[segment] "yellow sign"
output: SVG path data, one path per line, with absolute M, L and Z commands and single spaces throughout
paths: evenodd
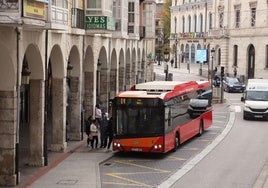
M 23 16 L 26 17 L 38 19 L 45 20 L 46 18 L 46 11 L 45 6 L 46 4 L 41 2 L 37 2 L 33 0 L 24 0 L 23 3 Z

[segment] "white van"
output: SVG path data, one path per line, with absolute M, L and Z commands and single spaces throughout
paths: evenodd
M 244 103 L 243 118 L 246 119 L 258 118 L 259 119 L 268 119 L 268 79 L 249 79 L 248 82 L 246 89 L 242 98 L 241 99 Z

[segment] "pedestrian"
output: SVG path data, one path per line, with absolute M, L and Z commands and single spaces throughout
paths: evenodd
M 108 122 L 108 125 L 106 129 L 106 137 L 107 135 L 106 142 L 108 139 L 108 144 L 106 149 L 108 150 L 106 151 L 110 151 L 110 147 L 113 140 L 113 121 L 112 123 L 113 119 L 111 116 Z
M 90 143 L 92 138 L 90 134 L 90 128 L 92 121 L 92 116 L 89 116 L 85 123 L 85 132 L 87 136 L 87 146 L 90 147 Z
M 98 147 L 98 132 L 99 132 L 97 127 L 97 123 L 96 119 L 93 119 L 91 124 L 90 127 L 90 136 L 92 136 L 91 145 L 92 149 L 94 149 L 94 143 L 95 145 L 95 149 L 99 148 Z
M 107 142 L 106 130 L 108 125 L 108 121 L 106 113 L 102 113 L 102 117 L 100 121 L 100 139 L 101 141 L 100 148 L 106 148 Z
M 95 118 L 98 122 L 99 126 L 100 125 L 100 121 L 102 117 L 102 112 L 100 108 L 100 106 L 98 103 L 95 107 Z
M 170 64 L 171 62 L 171 67 L 173 67 L 174 61 L 174 59 L 171 59 Z

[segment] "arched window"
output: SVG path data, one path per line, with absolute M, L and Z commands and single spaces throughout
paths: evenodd
M 191 63 L 194 63 L 195 61 L 195 46 L 193 43 L 191 46 Z
M 191 32 L 191 16 L 189 14 L 188 19 L 188 32 Z
M 198 16 L 194 15 L 194 32 L 197 32 L 197 17 Z
M 204 15 L 200 14 L 200 32 L 203 32 L 203 16 Z
M 177 31 L 177 18 L 175 16 L 174 21 L 174 32 L 176 35 Z
M 212 13 L 209 13 L 209 29 L 212 29 Z
M 182 32 L 185 33 L 185 17 L 183 15 L 182 22 Z

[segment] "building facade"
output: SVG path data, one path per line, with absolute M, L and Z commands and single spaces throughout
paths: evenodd
M 48 151 L 64 151 L 69 140 L 81 140 L 83 136 L 83 120 L 90 115 L 94 115 L 95 104 L 99 103 L 104 110 L 108 112 L 109 100 L 113 98 L 117 92 L 127 89 L 133 84 L 153 80 L 153 70 L 149 54 L 153 52 L 154 38 L 154 18 L 149 16 L 153 15 L 155 5 L 154 1 L 130 0 L 91 0 L 87 1 L 79 0 L 75 1 L 67 0 L 48 1 L 44 0 L 3 0 L 0 5 L 0 67 L 0 124 L 0 185 L 10 186 L 19 184 L 20 168 L 26 164 L 32 166 L 43 166 L 48 164 Z
M 258 0 L 254 1 L 250 0 L 245 1 L 239 0 L 181 0 L 173 0 L 171 10 L 171 44 L 178 59 L 179 63 L 199 63 L 204 66 L 208 66 L 209 71 L 215 70 L 215 66 L 219 70 L 222 66 L 226 75 L 236 75 L 245 81 L 250 78 L 268 78 L 268 17 L 268 2 L 265 0 Z M 198 62 L 197 51 L 201 49 L 207 50 L 207 57 L 205 62 Z

